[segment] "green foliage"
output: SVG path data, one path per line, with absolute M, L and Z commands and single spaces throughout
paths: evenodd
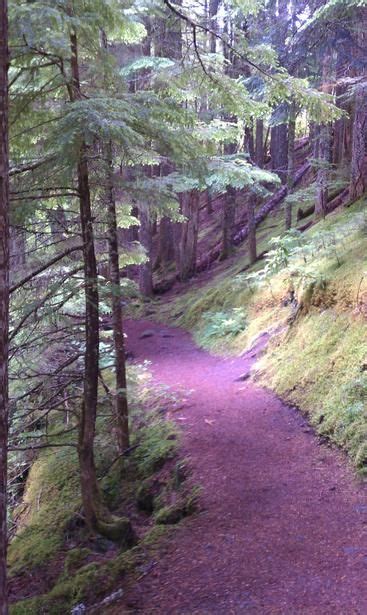
M 217 312 L 208 312 L 203 315 L 203 327 L 201 335 L 204 344 L 209 344 L 233 337 L 234 337 L 246 329 L 247 323 L 247 319 L 245 311 L 240 308 L 233 308 L 232 310 Z

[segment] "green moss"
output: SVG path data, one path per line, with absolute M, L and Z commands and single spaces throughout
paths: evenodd
M 87 596 L 89 600 L 95 600 L 109 591 L 113 589 L 117 578 L 135 566 L 138 558 L 139 554 L 135 549 L 126 554 L 122 554 L 104 565 L 98 564 L 89 564 L 80 569 L 74 576 L 59 581 L 50 592 L 42 596 L 28 600 L 24 600 L 12 606 L 10 611 L 10 615 L 63 615 L 76 604 L 83 601 Z
M 142 428 L 137 437 L 137 447 L 132 456 L 133 461 L 135 462 L 140 476 L 144 478 L 149 476 L 162 467 L 167 460 L 173 458 L 177 451 L 178 441 L 177 443 L 178 434 L 177 430 L 173 423 L 162 419 L 156 419 L 153 423 Z
M 280 336 L 272 344 L 267 354 L 259 364 L 259 381 L 274 389 L 284 398 L 296 403 L 309 414 L 311 422 L 315 425 L 319 432 L 330 437 L 340 445 L 347 449 L 355 464 L 361 467 L 366 464 L 367 408 L 367 376 L 363 370 L 367 356 L 366 346 L 367 324 L 360 318 L 352 319 L 346 314 L 336 314 L 332 309 L 321 313 L 315 312 L 299 320 L 291 331 Z
M 80 507 L 80 498 L 78 464 L 76 450 L 67 447 L 60 449 L 52 449 L 42 452 L 31 468 L 26 491 L 20 511 L 20 527 L 16 536 L 10 544 L 8 560 L 11 574 L 18 573 L 22 570 L 44 564 L 52 558 L 63 543 L 69 527 L 73 522 Z

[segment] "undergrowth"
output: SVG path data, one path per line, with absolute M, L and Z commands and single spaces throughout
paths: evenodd
M 146 366 L 133 366 L 129 371 L 132 395 L 131 409 L 132 433 L 132 452 L 126 459 L 119 458 L 111 433 L 113 426 L 105 399 L 97 423 L 96 450 L 97 471 L 102 494 L 112 512 L 140 518 L 139 543 L 133 548 L 125 552 L 116 544 L 90 536 L 83 520 L 79 482 L 79 469 L 76 449 L 69 446 L 41 451 L 30 470 L 23 499 L 15 513 L 18 523 L 18 530 L 9 547 L 9 575 L 26 583 L 29 574 L 49 578 L 52 587 L 46 594 L 36 595 L 12 605 L 11 615 L 62 614 L 80 602 L 92 602 L 115 587 L 116 579 L 139 564 L 165 532 L 164 525 L 175 523 L 194 511 L 197 499 L 195 490 L 186 483 L 188 472 L 187 463 L 179 459 L 179 434 L 176 426 L 163 415 L 162 410 L 164 394 L 151 386 L 149 373 Z M 105 382 L 109 381 L 110 374 L 105 373 Z M 99 560 L 102 548 L 104 562 Z M 42 593 L 33 589 L 32 594 Z

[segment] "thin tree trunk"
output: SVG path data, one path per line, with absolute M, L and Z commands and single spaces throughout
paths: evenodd
M 139 240 L 145 250 L 147 258 L 146 262 L 140 266 L 139 275 L 139 286 L 142 294 L 147 297 L 153 297 L 153 291 L 152 264 L 151 258 L 152 256 L 152 225 L 147 211 L 143 207 L 139 207 L 139 219 L 140 223 L 139 232 Z
M 350 200 L 352 201 L 361 197 L 364 193 L 366 189 L 366 167 L 365 163 L 366 153 L 367 121 L 367 86 L 361 84 L 357 90 L 355 98 L 354 118 L 353 122 L 352 141 L 352 149 L 351 172 L 349 190 Z
M 8 434 L 8 330 L 9 308 L 9 164 L 8 141 L 8 65 L 9 61 L 8 46 L 8 23 L 7 0 L 0 0 L 0 615 L 8 615 L 8 595 L 6 566 L 7 550 L 7 456 Z
M 296 121 L 295 104 L 296 103 L 292 102 L 290 108 L 290 114 L 288 126 L 288 160 L 287 183 L 287 192 L 288 196 L 293 192 L 294 180 L 295 158 L 295 135 Z M 292 225 L 292 205 L 290 201 L 287 201 L 286 206 L 285 226 L 286 230 L 290 229 Z
M 250 265 L 256 262 L 257 256 L 256 230 L 255 208 L 256 197 L 250 193 L 247 203 L 248 227 L 248 239 L 249 261 Z
M 113 177 L 112 146 L 110 142 L 107 147 L 108 182 L 107 206 L 109 259 L 110 279 L 112 286 L 112 295 L 111 299 L 112 309 L 112 322 L 115 358 L 115 382 L 116 386 L 115 403 L 115 412 L 117 437 L 119 452 L 121 453 L 129 447 L 129 418 L 127 395 L 127 384 L 126 373 L 125 350 L 123 326 L 123 314 L 121 302 L 121 292 L 119 258 L 118 235 L 116 213 L 115 195 Z
M 253 127 L 248 125 L 245 129 L 245 151 L 249 153 L 250 160 L 254 161 L 255 157 L 255 148 L 254 144 Z
M 264 163 L 264 124 L 262 119 L 256 119 L 256 136 L 255 143 L 256 141 L 255 152 L 255 162 L 258 167 L 262 168 Z
M 236 199 L 236 190 L 230 186 L 227 187 L 223 209 L 222 236 L 222 249 L 220 259 L 223 260 L 227 258 L 233 251 L 233 234 L 235 221 Z
M 83 506 L 86 522 L 90 530 L 98 530 L 98 525 L 101 502 L 97 481 L 94 457 L 94 444 L 98 394 L 99 348 L 99 302 L 97 278 L 97 268 L 95 252 L 93 226 L 86 145 L 82 144 L 80 151 L 77 169 L 80 215 L 83 248 L 85 307 L 86 320 L 85 331 L 84 390 L 79 424 L 78 445 L 78 450 L 81 478 L 81 490 Z M 71 100 L 75 100 L 81 97 L 79 73 L 77 37 L 74 32 L 71 36 L 71 60 L 72 82 L 70 90 Z

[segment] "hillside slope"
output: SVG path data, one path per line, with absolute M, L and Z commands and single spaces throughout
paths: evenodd
M 240 254 L 229 269 L 203 286 L 176 299 L 170 307 L 171 318 L 192 331 L 198 343 L 217 352 L 226 353 L 242 353 L 265 331 L 271 334 L 271 341 L 253 376 L 260 383 L 272 389 L 307 413 L 311 422 L 321 434 L 329 437 L 347 450 L 356 465 L 362 469 L 367 462 L 367 352 L 365 343 L 367 330 L 367 274 L 366 267 L 367 223 L 366 204 L 363 199 L 347 209 L 337 211 L 302 235 L 295 232 L 271 240 L 271 249 L 264 261 L 258 262 L 252 270 L 240 273 L 245 258 Z

